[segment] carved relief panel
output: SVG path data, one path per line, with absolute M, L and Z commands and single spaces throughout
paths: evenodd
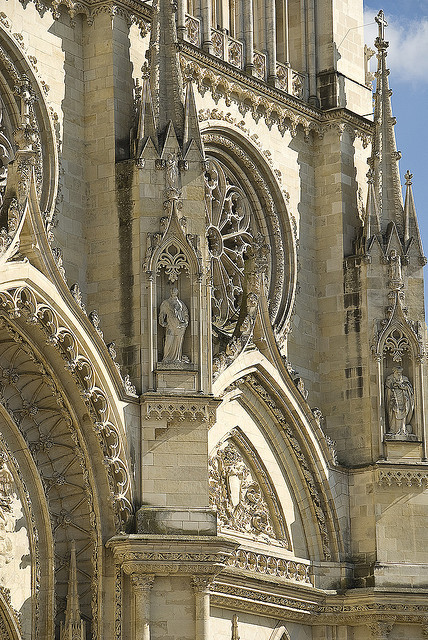
M 210 502 L 217 512 L 218 527 L 221 532 L 235 535 L 263 543 L 276 545 L 291 549 L 291 545 L 285 521 L 273 486 L 261 462 L 239 429 L 235 429 L 228 438 L 218 445 L 209 460 Z M 244 454 L 237 442 L 246 450 Z

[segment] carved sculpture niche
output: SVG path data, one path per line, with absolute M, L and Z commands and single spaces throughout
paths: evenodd
M 387 309 L 387 316 L 379 322 L 372 351 L 377 361 L 380 417 L 380 455 L 389 458 L 426 458 L 427 445 L 424 439 L 424 419 L 421 399 L 423 395 L 423 371 L 424 347 L 420 323 L 411 321 L 407 316 L 407 309 L 405 305 L 405 297 L 402 259 L 397 250 L 392 249 L 386 259 L 388 265 L 389 305 Z
M 198 367 L 202 361 L 199 336 L 202 330 L 200 326 L 202 299 L 202 268 L 196 239 L 186 233 L 186 220 L 178 217 L 181 204 L 181 193 L 177 186 L 178 182 L 178 158 L 171 153 L 166 163 L 166 198 L 165 207 L 169 214 L 160 220 L 160 232 L 149 234 L 149 244 L 146 261 L 146 269 L 149 279 L 150 288 L 149 301 L 149 323 L 150 349 L 152 361 L 151 388 L 161 391 L 198 392 Z M 177 371 L 187 371 L 188 375 L 178 375 Z
M 278 545 L 291 549 L 291 545 L 283 515 L 275 491 L 261 462 L 239 429 L 235 429 L 228 438 L 217 446 L 209 461 L 209 483 L 211 504 L 216 509 L 219 528 L 221 532 L 245 537 L 263 543 Z M 240 444 L 246 450 L 244 454 L 236 443 L 235 439 L 239 440 Z
M 385 436 L 387 439 L 398 438 L 406 438 L 412 435 L 416 439 L 411 422 L 413 418 L 415 403 L 413 384 L 409 378 L 411 366 L 411 346 L 407 337 L 400 328 L 395 328 L 387 337 L 384 343 L 383 354 L 385 378 L 384 388 L 385 410 L 387 428 Z

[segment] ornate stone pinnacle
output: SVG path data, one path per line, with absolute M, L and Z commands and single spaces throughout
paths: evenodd
M 374 183 L 375 173 L 373 169 L 371 168 L 370 168 L 366 175 L 368 184 L 372 184 Z
M 407 187 L 412 185 L 412 181 L 413 175 L 408 169 L 407 171 L 404 177 L 405 177 Z

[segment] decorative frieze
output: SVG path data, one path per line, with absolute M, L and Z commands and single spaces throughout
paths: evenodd
M 428 608 L 427 604 L 414 604 L 407 601 L 395 603 L 384 602 L 380 599 L 360 600 L 356 602 L 342 602 L 338 604 L 333 604 L 335 596 L 330 597 L 320 596 L 312 592 L 311 596 L 306 590 L 293 597 L 271 588 L 265 583 L 265 589 L 254 589 L 248 586 L 243 587 L 227 580 L 223 576 L 216 579 L 211 592 L 211 604 L 233 610 L 273 617 L 277 619 L 299 622 L 305 624 L 314 624 L 353 625 L 370 625 L 387 621 L 397 624 L 427 624 Z
M 428 470 L 414 469 L 401 469 L 397 468 L 391 469 L 392 468 L 384 469 L 380 468 L 377 472 L 377 479 L 378 483 L 385 486 L 412 487 L 428 488 Z

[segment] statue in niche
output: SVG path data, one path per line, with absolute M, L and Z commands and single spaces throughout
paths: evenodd
M 402 284 L 403 280 L 402 276 L 402 272 L 401 257 L 397 253 L 397 252 L 394 248 L 390 253 L 389 259 L 390 269 L 390 278 L 393 284 L 398 285 Z
M 178 289 L 174 287 L 171 290 L 171 296 L 160 304 L 159 319 L 159 324 L 165 328 L 165 339 L 162 363 L 166 364 L 185 363 L 189 363 L 189 358 L 182 355 L 182 348 L 185 332 L 189 323 L 189 313 L 187 307 L 178 297 Z
M 393 369 L 393 373 L 386 377 L 385 384 L 386 410 L 388 415 L 389 433 L 400 435 L 406 435 L 412 433 L 412 428 L 410 424 L 414 409 L 414 393 L 412 385 L 408 378 L 403 375 L 403 367 L 396 365 Z

